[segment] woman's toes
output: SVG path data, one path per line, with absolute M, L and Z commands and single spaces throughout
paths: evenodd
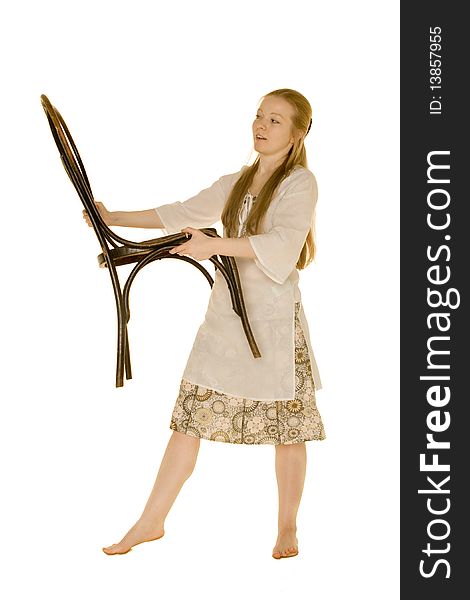
M 280 550 L 273 550 L 272 556 L 275 558 L 278 558 L 290 556 L 292 554 L 297 552 L 298 551 L 296 547 L 291 546 Z
M 111 546 L 105 547 L 102 548 L 103 551 L 108 554 L 112 554 L 119 553 L 122 548 L 119 544 L 112 544 Z

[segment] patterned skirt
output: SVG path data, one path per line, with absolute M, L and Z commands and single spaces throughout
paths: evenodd
M 296 386 L 294 399 L 286 401 L 259 401 L 232 396 L 203 387 L 182 379 L 177 399 L 172 413 L 170 426 L 172 430 L 208 440 L 239 444 L 291 444 L 315 440 L 325 440 L 326 436 L 321 417 L 316 405 L 315 390 L 308 349 L 299 318 L 300 302 L 295 303 L 295 366 Z

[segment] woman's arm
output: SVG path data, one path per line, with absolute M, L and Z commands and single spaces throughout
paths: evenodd
M 164 226 L 154 208 L 146 210 L 138 211 L 116 211 L 110 212 L 110 221 L 109 225 L 125 227 L 150 228 L 163 228 Z
M 180 230 L 187 234 L 191 234 L 191 238 L 185 242 L 169 250 L 170 254 L 188 255 L 197 260 L 204 260 L 216 255 L 239 257 L 254 258 L 255 255 L 247 238 L 223 238 L 208 236 L 198 229 L 190 227 L 186 227 Z
M 214 254 L 225 256 L 252 258 L 257 258 L 250 243 L 248 238 L 241 237 L 243 238 L 211 238 L 211 242 Z
M 157 212 L 153 209 L 138 211 L 108 211 L 102 202 L 95 200 L 95 205 L 103 220 L 107 226 L 135 227 L 142 228 L 163 228 L 164 226 L 161 221 Z M 83 218 L 91 228 L 92 224 L 87 211 L 83 209 Z
M 247 167 L 243 166 L 240 171 L 222 176 L 209 187 L 202 190 L 197 194 L 183 202 L 178 201 L 159 206 L 155 208 L 139 211 L 108 211 L 102 202 L 94 201 L 106 225 L 111 226 L 164 229 L 166 235 L 178 232 L 185 226 L 191 223 L 195 228 L 204 228 L 212 225 L 219 220 L 227 197 L 231 188 L 242 172 Z M 91 225 L 87 212 L 83 209 L 83 216 L 90 227 Z

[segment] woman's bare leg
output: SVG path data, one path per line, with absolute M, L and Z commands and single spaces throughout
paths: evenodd
M 153 489 L 140 518 L 119 543 L 103 548 L 104 552 L 108 554 L 126 553 L 130 548 L 138 543 L 155 539 L 164 535 L 164 523 L 167 515 L 185 481 L 189 478 L 195 466 L 200 445 L 200 438 L 173 431 L 162 460 Z
M 298 541 L 296 535 L 296 520 L 304 485 L 306 470 L 306 451 L 305 442 L 284 445 L 282 444 L 276 445 L 275 465 L 278 488 L 279 507 L 278 516 L 278 537 L 273 552 L 273 557 L 278 558 L 289 555 L 298 551 Z

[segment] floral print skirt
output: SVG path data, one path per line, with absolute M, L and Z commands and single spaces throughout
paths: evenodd
M 239 444 L 291 444 L 315 440 L 324 440 L 326 436 L 321 417 L 316 405 L 315 390 L 308 349 L 299 318 L 300 302 L 295 303 L 295 369 L 296 381 L 295 398 L 287 401 L 259 401 L 232 396 L 203 387 L 182 379 L 177 399 L 172 413 L 170 426 L 172 430 L 208 440 Z

